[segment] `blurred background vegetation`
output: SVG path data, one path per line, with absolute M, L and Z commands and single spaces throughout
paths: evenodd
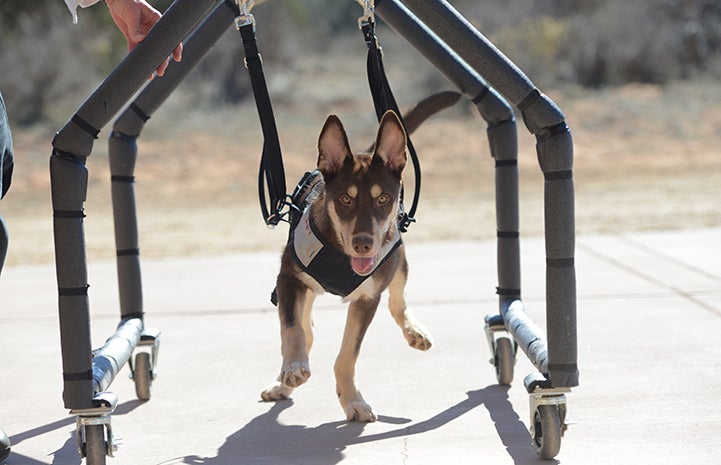
M 451 0 L 452 4 L 483 32 L 537 84 L 544 89 L 568 85 L 592 88 L 621 85 L 632 82 L 664 84 L 701 75 L 721 77 L 721 1 L 712 0 Z M 63 0 L 3 0 L 0 4 L 0 88 L 10 109 L 12 123 L 19 126 L 65 121 L 78 105 L 126 53 L 125 42 L 102 4 L 79 10 L 79 24 L 73 25 Z M 310 55 L 327 60 L 331 44 L 348 37 L 359 38 L 355 21 L 362 11 L 353 0 L 274 0 L 253 10 L 264 26 L 258 30 L 265 59 L 289 70 Z M 202 101 L 204 105 L 237 104 L 250 96 L 246 75 L 241 69 L 242 55 L 237 34 L 231 28 L 194 71 L 181 88 L 188 101 Z M 162 12 L 172 0 L 149 0 Z M 437 85 L 437 78 L 430 76 L 426 79 L 413 79 L 430 87 Z

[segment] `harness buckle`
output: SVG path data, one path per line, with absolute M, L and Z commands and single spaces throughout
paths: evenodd
M 358 25 L 361 29 L 366 25 L 374 23 L 374 0 L 356 0 L 364 9 L 364 13 L 358 20 Z
M 253 7 L 255 3 L 255 0 L 236 0 L 236 4 L 239 6 L 240 12 L 239 16 L 235 18 L 235 26 L 238 31 L 241 27 L 253 24 L 253 31 L 255 31 L 256 22 L 254 16 L 249 12 Z
M 410 217 L 408 213 L 404 211 L 401 211 L 398 216 L 398 228 L 400 232 L 404 233 L 408 231 L 408 227 L 411 223 L 415 223 L 417 219 Z

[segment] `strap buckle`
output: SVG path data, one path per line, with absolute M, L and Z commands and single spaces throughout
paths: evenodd
M 236 4 L 237 4 L 240 10 L 240 15 L 235 18 L 235 26 L 238 31 L 242 26 L 253 25 L 253 31 L 255 31 L 256 22 L 254 16 L 250 14 L 250 10 L 255 6 L 255 0 L 236 0 Z
M 294 220 L 299 219 L 302 213 L 293 202 L 291 196 L 287 195 L 285 199 L 279 201 L 273 210 L 265 219 L 266 225 L 269 229 L 273 229 L 282 222 L 286 222 L 293 225 Z
M 374 11 L 375 7 L 374 4 L 374 0 L 357 0 L 358 3 L 364 8 L 364 12 L 362 16 L 358 18 L 358 25 L 361 29 L 366 25 L 374 23 Z

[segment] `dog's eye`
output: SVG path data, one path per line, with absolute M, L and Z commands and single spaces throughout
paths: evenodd
M 377 201 L 379 205 L 383 205 L 387 203 L 390 199 L 390 197 L 388 194 L 382 193 L 382 194 L 378 196 Z
M 346 206 L 350 206 L 352 202 L 352 198 L 350 195 L 346 194 L 341 194 L 338 199 L 342 204 Z

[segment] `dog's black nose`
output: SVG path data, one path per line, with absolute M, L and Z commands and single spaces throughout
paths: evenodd
M 360 255 L 366 254 L 372 250 L 373 242 L 373 237 L 368 234 L 358 234 L 353 237 L 352 241 L 352 245 L 355 252 Z

